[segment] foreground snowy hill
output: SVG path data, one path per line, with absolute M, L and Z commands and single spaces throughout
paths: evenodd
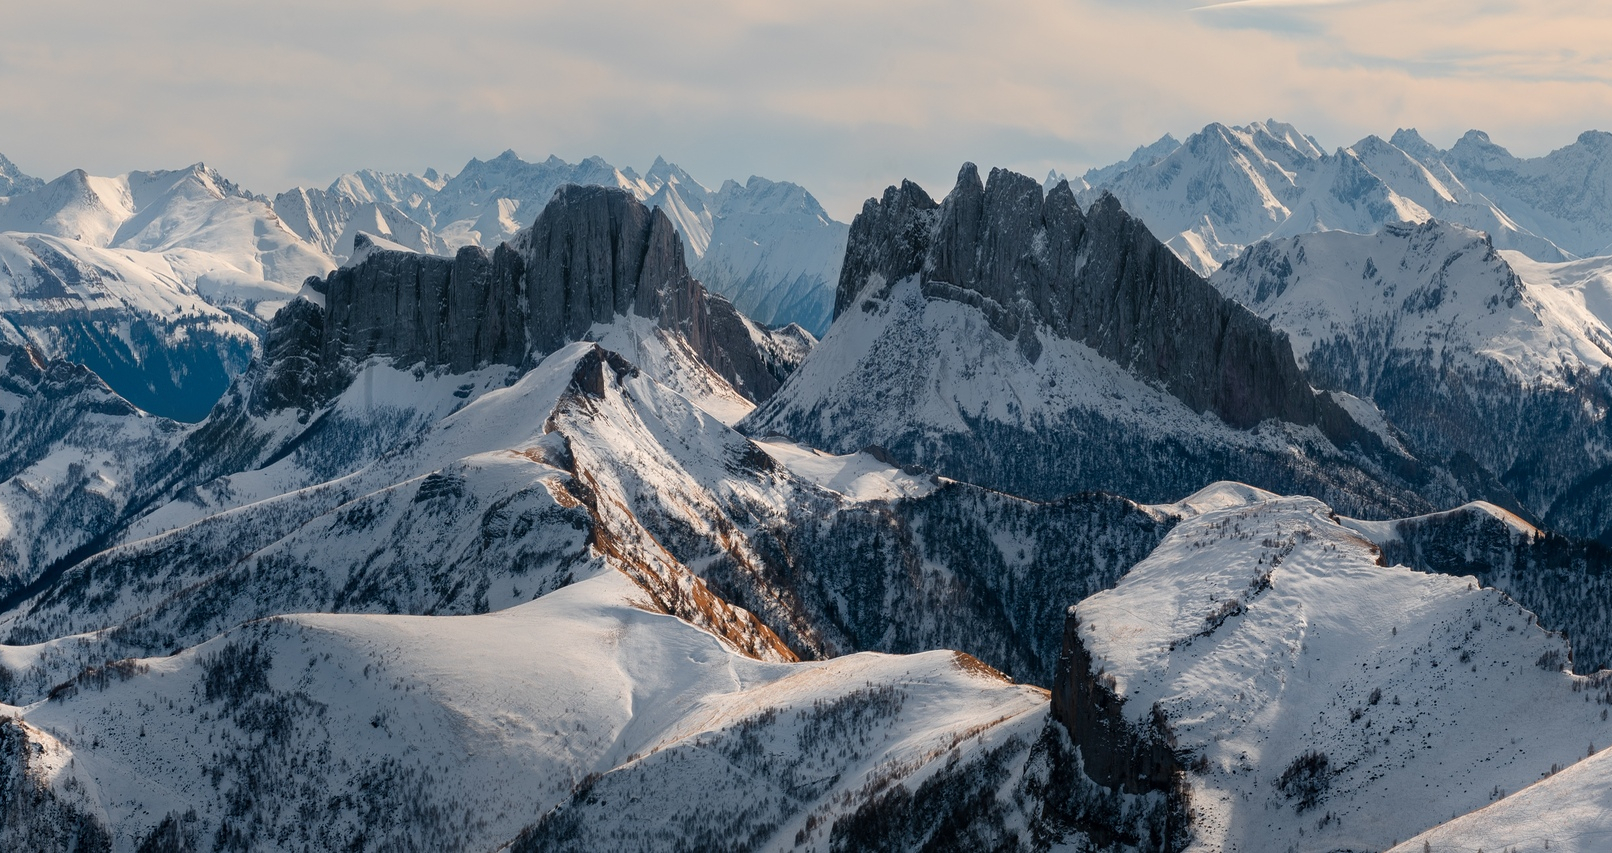
M 1383 566 L 1375 550 L 1313 499 L 1251 495 L 1247 505 L 1213 510 L 1184 522 L 1113 590 L 1095 595 L 1071 610 L 1069 655 L 1054 694 L 1054 712 L 1070 723 L 1078 745 L 1129 731 L 1132 743 L 1085 754 L 1088 772 L 1133 780 L 1149 767 L 1179 767 L 1194 811 L 1192 851 L 1381 849 L 1527 786 L 1584 757 L 1586 744 L 1612 737 L 1612 725 L 1604 720 L 1606 674 L 1587 678 L 1564 671 L 1566 643 L 1497 589 L 1479 588 L 1472 580 Z M 1565 810 L 1595 791 L 1563 792 Z
M 1605 482 L 1612 451 L 1605 420 L 1612 405 L 1612 307 L 1608 258 L 1549 265 L 1497 250 L 1486 234 L 1432 220 L 1419 224 L 1389 224 L 1372 236 L 1335 231 L 1262 242 L 1220 269 L 1210 282 L 1287 334 L 1297 357 L 1317 387 L 1336 388 L 1373 401 L 1406 432 L 1419 456 L 1482 466 L 1534 516 L 1558 531 L 1586 537 L 1612 537 Z
M 1116 195 L 1187 263 L 1205 276 L 1261 239 L 1336 230 L 1370 233 L 1389 223 L 1437 218 L 1487 232 L 1499 248 L 1519 251 L 1538 261 L 1558 261 L 1612 252 L 1612 222 L 1605 214 L 1612 192 L 1608 184 L 1612 135 L 1588 131 L 1572 144 L 1538 159 L 1518 159 L 1477 131 L 1471 131 L 1447 151 L 1436 148 L 1413 130 L 1400 129 L 1388 141 L 1374 135 L 1329 154 L 1293 126 L 1273 120 L 1235 128 L 1213 123 L 1179 143 L 1168 136 L 1122 163 L 1089 172 L 1083 202 L 1106 190 Z
M 797 324 L 817 335 L 828 326 L 847 228 L 831 219 L 809 192 L 797 185 L 752 177 L 744 185 L 730 180 L 713 192 L 680 168 L 659 158 L 642 177 L 631 169 L 618 169 L 597 156 L 573 165 L 553 156 L 537 164 L 521 160 L 512 150 L 490 160 L 473 159 L 455 176 L 390 175 L 367 171 L 341 177 L 326 190 L 294 189 L 276 196 L 273 207 L 297 234 L 339 257 L 347 257 L 359 230 L 421 252 L 441 254 L 468 245 L 495 247 L 535 218 L 562 184 L 605 186 L 625 190 L 651 207 L 662 210 L 677 229 L 689 251 L 692 271 L 708 288 L 730 299 L 741 312 L 765 325 Z
M 624 807 L 644 796 L 651 813 L 680 810 L 688 820 L 664 824 L 650 836 L 695 846 L 738 841 L 821 850 L 875 790 L 911 785 L 1017 739 L 1020 758 L 1045 724 L 1044 692 L 1009 684 L 975 662 L 944 651 L 911 658 L 858 655 L 815 664 L 764 663 L 741 655 L 710 635 L 658 612 L 651 598 L 620 575 L 605 575 L 496 614 L 460 617 L 292 616 L 245 625 L 177 656 L 125 662 L 101 675 L 86 674 L 4 725 L 19 743 L 6 750 L 10 772 L 25 771 L 71 819 L 42 820 L 44 809 L 8 827 L 11 840 L 53 841 L 77 832 L 110 835 L 113 849 L 132 849 L 166 831 L 202 849 L 488 848 L 507 841 L 572 799 L 591 803 L 619 796 Z M 614 774 L 648 774 L 669 783 L 673 768 L 699 785 L 620 792 Z M 721 771 L 764 743 L 767 759 L 743 775 Z M 1009 800 L 1001 805 L 1021 830 L 1037 818 Z M 688 797 L 696 794 L 719 809 L 694 811 Z M 803 844 L 797 833 L 821 825 L 814 844 Z

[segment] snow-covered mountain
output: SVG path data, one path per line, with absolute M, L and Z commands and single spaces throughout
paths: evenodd
M 1087 172 L 1084 202 L 1105 190 L 1116 195 L 1187 263 L 1205 276 L 1261 239 L 1335 230 L 1370 233 L 1388 223 L 1435 218 L 1485 231 L 1499 248 L 1519 251 L 1539 261 L 1560 261 L 1612 252 L 1612 224 L 1603 212 L 1612 196 L 1605 177 L 1612 166 L 1605 134 L 1589 131 L 1573 144 L 1542 158 L 1521 161 L 1473 130 L 1448 151 L 1441 151 L 1412 130 L 1400 129 L 1388 141 L 1374 135 L 1329 154 L 1314 139 L 1272 119 L 1237 128 L 1213 123 L 1178 144 L 1169 136 L 1139 150 L 1127 161 Z
M 1612 810 L 1605 805 L 1612 796 L 1612 760 L 1603 743 L 1588 742 L 1586 749 L 1588 757 L 1483 808 L 1440 825 L 1392 848 L 1390 853 L 1421 853 L 1428 850 L 1452 853 L 1471 850 L 1524 850 L 1534 847 L 1567 853 L 1594 853 L 1605 847 L 1605 839 L 1612 836 Z
M 0 153 L 0 197 L 6 197 L 26 193 L 43 185 L 43 181 L 24 173 L 11 161 Z
M 1553 529 L 1583 537 L 1612 536 L 1603 483 L 1612 452 L 1606 426 L 1612 400 L 1612 266 L 1606 258 L 1549 265 L 1496 249 L 1488 235 L 1432 219 L 1423 224 L 1389 224 L 1370 236 L 1337 231 L 1268 241 L 1255 246 L 1217 271 L 1211 283 L 1288 335 L 1296 357 L 1316 386 L 1339 389 L 1375 402 L 1423 457 L 1481 466 L 1516 496 L 1518 503 Z
M 264 199 L 249 194 L 204 164 L 181 170 L 131 173 L 111 178 L 92 177 L 78 169 L 29 192 L 10 196 L 0 208 L 0 230 L 50 235 L 97 248 L 125 249 L 160 256 L 179 272 L 184 282 L 216 304 L 236 305 L 265 318 L 292 295 L 307 276 L 321 275 L 333 266 L 326 254 L 305 244 L 280 221 Z
M 1096 488 L 1150 502 L 1166 502 L 1228 476 L 1286 491 L 1322 493 L 1352 512 L 1381 515 L 1476 498 L 1506 501 L 1488 484 L 1422 465 L 1409 457 L 1369 404 L 1315 392 L 1300 373 L 1285 339 L 1182 265 L 1108 195 L 1083 213 L 1066 185 L 1044 195 L 1034 180 L 997 169 L 984 184 L 971 164 L 940 205 L 910 182 L 868 203 L 854 225 L 833 328 L 781 390 L 741 424 L 751 434 L 779 433 L 839 453 L 877 444 L 901 460 L 1010 493 L 1046 498 Z
M 1091 771 L 1146 785 L 1148 770 L 1174 765 L 1194 813 L 1190 851 L 1381 849 L 1517 791 L 1584 757 L 1586 744 L 1606 741 L 1612 727 L 1604 718 L 1606 675 L 1578 676 L 1564 670 L 1567 643 L 1497 589 L 1479 588 L 1473 580 L 1382 565 L 1377 551 L 1315 500 L 1246 493 L 1247 505 L 1216 509 L 1184 522 L 1118 585 L 1071 608 L 1068 654 L 1054 693 L 1054 714 L 1069 722 Z M 1565 809 L 1586 792 L 1564 793 Z
M 1586 131 L 1573 143 L 1541 157 L 1529 159 L 1516 158 L 1482 132 L 1473 129 L 1440 156 L 1472 190 L 1488 197 L 1523 227 L 1548 238 L 1568 252 L 1583 258 L 1612 253 L 1612 213 L 1608 210 L 1612 195 L 1612 134 L 1602 131 Z
M 1136 164 L 1130 168 L 1100 170 L 1089 194 L 1109 191 L 1189 264 L 1203 274 L 1249 244 L 1271 233 L 1291 215 L 1291 208 L 1301 197 L 1300 175 L 1323 156 L 1318 144 L 1288 125 L 1273 121 L 1235 128 L 1215 123 L 1192 135 L 1170 153 L 1162 154 L 1169 137 L 1132 156 Z
M 13 343 L 32 345 L 47 357 L 61 357 L 90 366 L 124 398 L 147 411 L 188 421 L 198 421 L 251 358 L 261 325 L 294 295 L 308 276 L 322 275 L 335 265 L 331 258 L 287 229 L 263 199 L 251 195 L 200 163 L 188 169 L 100 178 L 75 170 L 48 184 L 16 184 L 12 195 L 0 201 L 0 334 Z
M 781 326 L 793 322 L 818 335 L 828 326 L 847 226 L 831 219 L 809 192 L 795 184 L 753 177 L 744 185 L 730 180 L 713 192 L 677 166 L 659 158 L 643 175 L 613 166 L 597 156 L 572 164 L 552 156 L 539 163 L 526 162 L 510 150 L 490 160 L 473 159 L 454 177 L 390 175 L 367 171 L 341 177 L 326 190 L 295 189 L 276 196 L 273 207 L 296 233 L 338 257 L 351 255 L 353 235 L 359 230 L 419 251 L 441 254 L 470 244 L 490 248 L 508 239 L 537 216 L 560 186 L 572 183 L 624 189 L 651 207 L 663 210 L 684 240 L 695 276 L 763 325 Z

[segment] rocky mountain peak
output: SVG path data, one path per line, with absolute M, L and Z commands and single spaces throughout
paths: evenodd
M 1340 411 L 1323 416 L 1328 404 L 1313 393 L 1301 375 L 1285 338 L 1186 267 L 1110 194 L 1104 191 L 1084 215 L 1066 182 L 1044 195 L 1036 179 L 995 168 L 984 182 L 972 163 L 963 165 L 953 191 L 937 206 L 914 184 L 888 188 L 881 200 L 870 200 L 853 224 L 837 307 L 842 314 L 875 282 L 888 286 L 909 275 L 919 275 L 926 296 L 965 302 L 980 308 L 998 334 L 1015 339 L 1032 361 L 1040 349 L 1040 333 L 1077 340 L 1148 380 L 1158 381 L 1197 411 L 1211 411 L 1233 426 L 1249 427 L 1271 417 L 1296 424 L 1347 423 Z
M 869 199 L 851 225 L 835 301 L 835 318 L 844 313 L 868 286 L 891 284 L 922 269 L 929 241 L 929 232 L 939 205 L 917 184 L 904 179 L 900 185 L 887 188 L 881 199 Z
M 353 365 L 375 356 L 461 372 L 496 363 L 525 368 L 570 342 L 586 339 L 597 324 L 610 324 L 630 315 L 648 319 L 673 336 L 743 394 L 757 400 L 773 393 L 789 366 L 762 352 L 745 321 L 726 300 L 710 295 L 690 273 L 677 231 L 663 211 L 649 208 L 625 190 L 597 186 L 567 185 L 560 187 L 533 224 L 491 251 L 470 245 L 450 258 L 393 249 L 364 235 L 355 239 L 355 262 L 308 284 L 325 299 L 323 310 L 306 301 L 294 303 L 276 317 L 265 340 L 266 380 L 258 395 L 267 406 L 308 405 L 341 388 Z
M 1439 159 L 1439 150 L 1429 142 L 1414 128 L 1401 128 L 1396 130 L 1389 140 L 1390 144 L 1400 149 L 1411 156 L 1424 161 L 1435 161 Z
M 0 153 L 0 197 L 15 195 L 31 191 L 43 185 L 43 181 L 24 173 L 11 161 Z

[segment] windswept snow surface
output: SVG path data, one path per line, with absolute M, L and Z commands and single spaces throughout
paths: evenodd
M 1590 744 L 1600 752 L 1495 803 L 1430 830 L 1391 849 L 1388 853 L 1470 853 L 1477 850 L 1534 853 L 1557 851 L 1564 853 L 1604 853 L 1612 839 L 1612 752 L 1605 750 L 1606 743 Z
M 240 832 L 251 846 L 338 848 L 352 844 L 484 850 L 499 846 L 564 802 L 589 774 L 611 773 L 746 727 L 759 716 L 856 701 L 871 685 L 901 696 L 895 713 L 878 713 L 876 701 L 855 727 L 825 731 L 821 740 L 780 736 L 767 742 L 774 773 L 809 764 L 826 779 L 793 808 L 831 818 L 856 808 L 858 790 L 876 776 L 899 779 L 939 766 L 969 739 L 997 725 L 1044 721 L 1045 693 L 984 675 L 946 651 L 911 657 L 858 655 L 812 664 L 767 664 L 741 656 L 710 635 L 652 610 L 641 589 L 613 573 L 569 586 L 528 604 L 488 615 L 456 617 L 296 615 L 245 625 L 177 656 L 130 662 L 123 677 L 86 682 L 23 711 L 26 721 L 65 745 L 66 758 L 113 828 L 116 849 L 132 849 L 167 816 L 194 808 L 207 834 Z M 753 804 L 781 794 L 763 779 L 738 781 L 715 774 L 703 785 L 654 790 L 654 813 L 668 819 L 700 796 Z M 791 846 L 798 826 L 778 826 L 766 846 Z M 874 747 L 846 752 L 847 741 Z
M 888 500 L 926 495 L 936 487 L 934 477 L 919 473 L 908 473 L 896 468 L 866 452 L 842 455 L 830 454 L 776 437 L 756 440 L 758 446 L 796 475 L 853 501 Z
M 1602 719 L 1603 701 L 1588 701 L 1591 680 L 1565 672 L 1566 644 L 1498 590 L 1479 588 L 1472 580 L 1378 565 L 1376 551 L 1315 499 L 1250 497 L 1248 504 L 1212 510 L 1183 522 L 1112 590 L 1096 594 L 1074 608 L 1093 667 L 1124 701 L 1125 713 L 1140 726 L 1160 710 L 1189 769 L 1195 851 L 1378 850 L 1514 792 L 1583 757 L 1587 742 L 1612 742 L 1612 724 Z

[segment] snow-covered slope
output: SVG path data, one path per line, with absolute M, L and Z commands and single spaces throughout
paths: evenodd
M 1598 474 L 1612 461 L 1605 420 L 1612 405 L 1612 303 L 1608 293 L 1608 258 L 1547 265 L 1510 252 L 1498 252 L 1486 234 L 1431 219 L 1419 225 L 1391 224 L 1368 236 L 1337 231 L 1269 241 L 1251 248 L 1214 275 L 1212 284 L 1289 335 L 1295 353 L 1317 386 L 1340 389 L 1373 401 L 1408 434 L 1417 453 L 1434 458 L 1470 457 L 1517 497 L 1515 503 L 1556 529 L 1581 536 L 1602 537 L 1612 528 Z
M 182 439 L 182 430 L 170 421 L 145 415 L 114 394 L 94 373 L 79 365 L 46 357 L 35 348 L 0 342 L 0 601 L 13 602 L 23 589 L 39 580 L 54 564 L 93 544 L 137 499 L 149 466 L 167 454 Z
M 1497 589 L 1479 588 L 1473 580 L 1380 565 L 1375 548 L 1335 521 L 1329 507 L 1309 498 L 1269 498 L 1207 512 L 1184 522 L 1114 589 L 1091 597 L 1072 610 L 1071 623 L 1086 658 L 1064 683 L 1078 695 L 1115 697 L 1133 730 L 1166 732 L 1170 751 L 1184 771 L 1194 813 L 1192 851 L 1380 849 L 1514 792 L 1585 756 L 1585 744 L 1612 738 L 1612 728 L 1585 690 L 1604 681 L 1566 673 L 1566 643 Z M 1065 703 L 1077 716 L 1085 705 Z
M 1572 669 L 1584 675 L 1612 667 L 1612 582 L 1612 550 L 1597 541 L 1576 539 L 1541 529 L 1492 504 L 1477 502 L 1444 512 L 1394 521 L 1344 521 L 1379 547 L 1385 559 L 1423 571 L 1475 577 L 1484 585 L 1499 588 L 1540 617 L 1541 623 L 1570 637 L 1573 645 Z
M 8 341 L 28 341 L 49 357 L 62 357 L 88 365 L 125 398 L 150 412 L 187 421 L 199 420 L 250 359 L 261 325 L 295 294 L 306 277 L 324 274 L 333 264 L 331 258 L 287 229 L 263 200 L 247 193 L 200 163 L 188 169 L 97 178 L 76 170 L 46 185 L 0 200 L 0 324 Z
M 1596 853 L 1605 849 L 1612 834 L 1612 754 L 1605 749 L 1606 744 L 1589 743 L 1585 750 L 1599 750 L 1583 760 L 1475 812 L 1445 823 L 1391 849 L 1390 853 L 1464 853 L 1477 850 L 1508 851 L 1550 850 L 1565 853 Z

